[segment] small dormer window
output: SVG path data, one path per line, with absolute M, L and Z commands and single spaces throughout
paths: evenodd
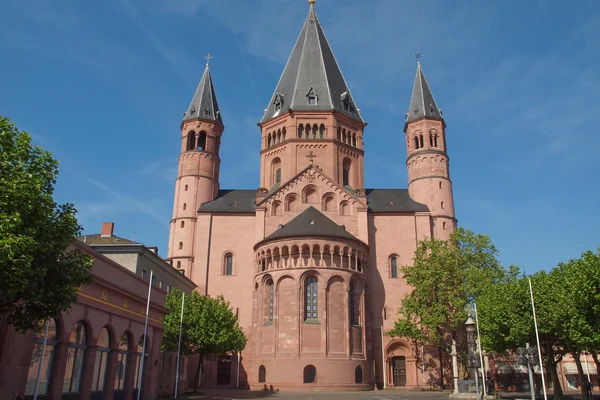
M 349 93 L 350 92 L 346 91 L 341 95 L 342 106 L 343 110 L 347 112 L 353 113 L 354 112 L 354 108 L 353 108 Z
M 307 101 L 308 105 L 317 105 L 318 103 L 318 97 L 313 87 L 312 89 L 312 86 L 307 95 Z
M 275 108 L 276 111 L 280 111 L 282 109 L 284 101 L 284 96 L 280 93 L 276 93 L 273 104 L 274 104 Z

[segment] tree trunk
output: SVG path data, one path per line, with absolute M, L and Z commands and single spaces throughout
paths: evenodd
M 199 383 L 199 376 L 202 364 L 202 355 L 199 356 L 198 364 L 195 375 L 193 389 L 194 387 L 193 393 L 197 392 L 197 390 Z
M 441 344 L 438 349 L 439 349 L 439 353 L 440 371 L 440 387 L 442 390 L 445 389 L 444 381 L 444 377 L 443 356 L 443 350 Z
M 575 361 L 577 367 L 580 383 L 580 389 L 582 396 L 582 400 L 589 400 L 588 391 L 587 392 L 588 382 L 587 377 L 584 373 L 580 358 L 580 352 L 574 349 L 569 346 L 571 355 Z
M 597 374 L 600 374 L 600 362 L 598 358 L 598 354 L 595 352 L 591 352 L 591 354 L 595 363 L 597 370 Z
M 554 400 L 563 400 L 563 393 L 561 385 L 556 368 L 557 364 L 555 358 L 552 343 L 548 340 L 544 343 L 546 351 L 547 359 L 547 368 L 552 376 L 553 386 L 554 395 L 553 396 Z

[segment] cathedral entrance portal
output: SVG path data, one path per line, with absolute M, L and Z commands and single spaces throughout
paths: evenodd
M 231 356 L 219 356 L 217 366 L 217 385 L 229 385 L 231 381 Z
M 406 386 L 406 360 L 404 356 L 397 356 L 392 358 L 393 374 L 393 383 L 395 387 L 402 386 Z

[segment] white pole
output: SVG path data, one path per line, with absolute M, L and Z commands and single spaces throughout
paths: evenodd
M 47 344 L 47 340 L 48 334 L 50 317 L 46 320 L 45 327 L 45 332 L 43 342 L 41 355 L 40 362 L 38 368 L 36 380 L 35 390 L 33 398 L 33 400 L 37 400 L 38 395 L 41 376 L 41 372 L 43 365 L 45 353 L 45 348 Z
M 584 352 L 586 368 L 587 372 L 588 383 L 591 383 L 589 369 L 587 353 L 588 352 Z
M 241 354 L 239 351 L 237 354 L 237 372 L 236 387 L 239 387 L 240 369 Z
M 180 326 L 179 336 L 178 343 L 177 360 L 176 375 L 175 390 L 175 394 L 174 398 L 177 399 L 178 395 L 178 390 L 180 363 L 181 345 L 182 329 L 183 315 L 184 311 L 185 293 L 182 292 L 182 303 L 181 307 Z
M 486 380 L 485 373 L 485 366 L 483 360 L 482 350 L 481 345 L 481 341 L 479 329 L 478 319 L 478 315 L 476 303 L 474 301 L 474 307 L 476 324 L 477 332 L 477 339 L 478 349 L 480 360 L 482 372 L 482 380 L 483 392 L 484 400 L 487 396 Z
M 149 283 L 148 290 L 147 304 L 145 321 L 144 332 L 144 339 L 143 343 L 142 352 L 141 365 L 139 375 L 139 383 L 137 396 L 137 400 L 140 400 L 143 386 L 143 375 L 145 360 L 146 349 L 148 320 L 149 314 L 150 303 L 152 284 L 153 274 L 153 270 L 151 270 Z
M 383 329 L 383 325 L 382 323 L 381 330 L 381 335 L 382 355 L 382 365 L 383 385 L 383 389 L 386 389 L 386 370 L 385 361 L 384 340 Z
M 547 400 L 547 395 L 545 381 L 543 363 L 541 354 L 541 350 L 537 323 L 535 307 L 531 280 L 532 279 L 528 278 L 529 282 L 530 294 L 531 298 L 534 323 L 536 335 L 536 339 L 538 348 L 539 363 L 543 387 L 544 399 Z

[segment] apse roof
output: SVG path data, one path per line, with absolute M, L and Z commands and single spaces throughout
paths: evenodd
M 217 198 L 213 201 L 208 202 L 201 205 L 198 211 L 201 212 L 213 212 L 236 213 L 254 213 L 255 211 L 256 190 L 219 190 Z
M 209 66 L 207 62 L 205 70 L 198 86 L 190 104 L 184 115 L 183 121 L 192 120 L 198 118 L 202 119 L 222 122 L 221 116 L 212 80 Z

